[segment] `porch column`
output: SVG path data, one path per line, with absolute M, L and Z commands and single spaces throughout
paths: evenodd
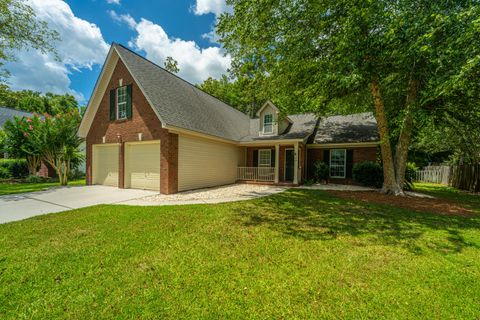
M 297 141 L 294 145 L 294 169 L 293 184 L 298 184 L 298 172 L 299 154 L 299 145 Z
M 275 146 L 275 162 L 274 181 L 275 183 L 279 183 L 279 153 L 280 147 L 277 143 Z

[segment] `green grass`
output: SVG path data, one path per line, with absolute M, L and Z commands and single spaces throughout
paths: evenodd
M 48 182 L 36 183 L 4 182 L 0 182 L 0 195 L 5 195 L 21 193 L 40 191 L 59 186 L 59 182 Z M 85 179 L 81 179 L 77 180 L 69 181 L 68 185 L 71 186 L 85 185 Z
M 175 318 L 192 319 L 242 318 L 273 319 L 291 318 L 352 319 L 478 319 L 480 312 L 480 216 L 468 217 L 449 216 L 407 211 L 396 208 L 334 198 L 321 191 L 291 190 L 274 196 L 237 203 L 164 207 L 97 206 L 0 225 L 0 319 L 128 319 Z
M 435 197 L 441 198 L 460 203 L 465 207 L 475 212 L 480 214 L 480 194 L 473 194 L 450 187 L 437 184 L 429 183 L 414 183 L 414 191 L 420 192 L 431 195 Z

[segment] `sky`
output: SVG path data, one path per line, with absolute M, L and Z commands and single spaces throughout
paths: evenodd
M 81 104 L 87 104 L 112 42 L 119 43 L 162 66 L 166 58 L 170 56 L 177 60 L 180 71 L 177 75 L 192 83 L 200 83 L 209 77 L 218 78 L 230 67 L 231 58 L 216 41 L 214 29 L 217 17 L 222 13 L 232 11 L 223 0 L 40 0 L 27 0 L 39 19 L 47 22 L 50 28 L 58 32 L 61 39 L 54 44 L 60 58 L 60 62 L 51 54 L 43 54 L 34 50 L 15 51 L 16 61 L 5 63 L 11 74 L 7 82 L 12 90 L 28 89 L 43 92 L 51 92 L 60 94 L 69 93 L 75 96 Z

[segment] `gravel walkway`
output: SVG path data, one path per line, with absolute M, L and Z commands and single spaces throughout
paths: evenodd
M 143 205 L 147 206 L 162 205 L 189 204 L 218 203 L 246 200 L 270 195 L 281 192 L 287 189 L 286 187 L 245 184 L 235 184 L 231 185 L 182 192 L 170 195 L 159 194 L 122 202 L 122 204 L 133 205 Z

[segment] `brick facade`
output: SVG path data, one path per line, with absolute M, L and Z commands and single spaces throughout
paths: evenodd
M 353 164 L 369 161 L 376 162 L 377 156 L 377 147 L 355 147 L 353 148 L 343 148 L 349 150 L 353 150 Z M 329 162 L 329 159 L 323 159 L 324 151 L 330 149 L 324 148 L 318 149 L 308 149 L 307 156 L 307 178 L 311 179 L 313 178 L 314 164 L 317 160 L 320 161 Z M 346 183 L 348 184 L 353 182 L 352 179 L 345 179 L 333 178 L 332 181 L 336 183 Z M 342 149 L 342 148 L 334 148 L 337 149 Z
M 105 93 L 101 101 L 86 138 L 86 174 L 87 184 L 92 184 L 92 144 L 102 144 L 105 136 L 105 143 L 120 143 L 119 164 L 119 187 L 124 189 L 124 156 L 125 142 L 130 142 L 139 141 L 139 133 L 142 133 L 142 141 L 155 140 L 161 140 L 160 188 L 160 192 L 168 194 L 177 192 L 178 182 L 178 135 L 170 133 L 161 127 L 161 123 L 153 110 L 121 60 L 119 60 L 115 68 Z M 109 94 L 111 90 L 119 87 L 119 80 L 122 79 L 123 85 L 127 85 L 132 84 L 132 119 L 110 121 L 109 117 L 110 99 Z

